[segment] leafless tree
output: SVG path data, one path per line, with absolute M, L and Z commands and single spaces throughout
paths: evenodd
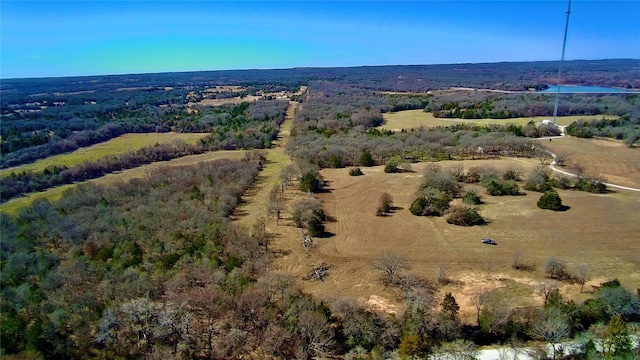
M 522 268 L 522 252 L 518 250 L 513 253 L 511 261 L 511 267 L 514 269 L 518 270 Z
M 489 259 L 485 261 L 484 265 L 485 275 L 485 279 L 489 281 L 490 277 L 494 265 L 492 260 L 490 259 Z
M 552 293 L 558 290 L 557 282 L 553 281 L 544 281 L 539 283 L 536 286 L 536 293 L 543 298 L 545 305 L 547 304 L 550 297 Z
M 400 272 L 410 269 L 410 265 L 405 255 L 396 253 L 384 253 L 378 260 L 373 263 L 373 268 L 382 272 L 383 274 L 384 282 L 387 284 L 394 284 Z
M 570 335 L 570 326 L 559 308 L 552 307 L 539 314 L 538 318 L 531 327 L 531 333 L 534 337 L 548 342 L 552 346 L 553 352 L 553 359 L 556 359 L 557 345 L 559 343 L 565 339 Z
M 436 269 L 436 280 L 438 284 L 446 284 L 450 281 L 446 274 L 446 270 L 444 266 L 443 265 L 439 265 Z
M 585 173 L 585 169 L 581 164 L 577 163 L 575 163 L 571 168 L 577 179 L 579 181 L 584 177 Z
M 551 152 L 548 150 L 543 146 L 539 144 L 535 146 L 535 154 L 536 158 L 540 161 L 540 165 L 545 165 L 545 164 L 548 160 L 552 158 Z
M 276 221 L 276 225 L 279 225 L 279 221 L 281 218 L 281 214 L 285 207 L 285 201 L 281 192 L 280 191 L 280 185 L 275 185 L 271 190 L 267 204 L 267 213 L 270 215 L 275 215 Z
M 546 261 L 544 265 L 544 271 L 546 275 L 550 278 L 555 279 L 565 279 L 567 276 L 567 268 L 566 264 L 563 260 L 553 257 L 549 257 Z
M 584 285 L 585 284 L 589 277 L 589 270 L 587 265 L 582 264 L 577 266 L 576 270 L 575 279 L 581 286 L 580 291 L 582 294 Z
M 569 155 L 568 155 L 565 153 L 556 153 L 555 160 L 555 165 L 560 166 L 558 167 L 563 167 L 565 166 L 568 159 L 569 159 Z
M 477 351 L 477 346 L 472 342 L 468 340 L 459 339 L 451 342 L 444 343 L 435 350 L 432 358 L 440 360 L 459 360 L 474 359 Z
M 265 251 L 268 251 L 268 246 L 270 239 L 267 233 L 266 228 L 266 221 L 264 217 L 258 217 L 253 225 L 251 236 L 258 241 L 259 244 L 264 245 Z
M 480 318 L 480 314 L 482 307 L 485 303 L 489 297 L 489 290 L 485 288 L 476 288 L 472 293 L 470 297 L 470 302 L 474 307 L 476 311 L 476 320 L 479 324 Z

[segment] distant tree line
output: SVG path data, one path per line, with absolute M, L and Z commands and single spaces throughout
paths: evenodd
M 175 142 L 171 144 L 158 144 L 117 156 L 111 156 L 92 162 L 87 162 L 69 168 L 54 166 L 38 173 L 27 172 L 13 173 L 1 178 L 2 186 L 0 203 L 24 193 L 34 192 L 61 185 L 97 178 L 113 172 L 128 169 L 155 162 L 171 160 L 180 157 L 216 150 L 259 149 L 268 148 L 277 135 L 278 129 L 284 118 L 287 102 L 277 101 L 270 101 L 263 104 L 259 102 L 253 104 L 245 103 L 235 106 L 225 106 L 213 109 L 219 116 L 213 116 L 206 121 L 213 134 L 205 137 L 197 144 L 189 145 L 182 142 Z
M 285 112 L 288 105 L 286 101 L 273 100 L 212 107 L 198 106 L 198 113 L 190 115 L 184 109 L 159 111 L 155 109 L 142 108 L 136 113 L 125 112 L 113 115 L 115 119 L 98 128 L 87 130 L 72 130 L 76 128 L 82 128 L 83 121 L 92 122 L 88 119 L 80 121 L 76 126 L 74 120 L 49 123 L 45 120 L 39 120 L 35 122 L 10 121 L 2 126 L 2 156 L 0 160 L 0 167 L 4 168 L 29 163 L 42 158 L 71 151 L 98 143 L 106 141 L 126 133 L 174 132 L 209 132 L 213 134 L 208 138 L 212 148 L 263 148 L 268 147 L 284 117 Z M 41 121 L 45 129 L 25 131 L 27 125 L 34 126 Z M 245 136 L 238 137 L 241 132 L 246 132 Z M 33 145 L 34 140 L 37 145 Z
M 592 121 L 588 122 L 584 121 L 578 121 L 574 122 L 566 128 L 567 134 L 582 138 L 603 137 L 607 137 L 623 141 L 629 147 L 636 145 L 640 139 L 640 115 L 633 117 L 626 115 L 619 119 L 613 120 L 604 118 L 600 120 Z

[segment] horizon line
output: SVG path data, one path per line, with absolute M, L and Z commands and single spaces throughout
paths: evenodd
M 193 73 L 236 71 L 270 71 L 285 70 L 308 69 L 347 69 L 352 68 L 414 66 L 435 66 L 458 65 L 504 64 L 515 63 L 553 63 L 560 62 L 560 60 L 524 60 L 520 61 L 497 61 L 475 62 L 434 63 L 428 64 L 378 64 L 360 65 L 338 66 L 299 66 L 276 68 L 245 68 L 223 69 L 214 69 L 161 71 L 139 72 L 107 73 L 101 73 L 81 75 L 40 76 L 10 77 L 5 78 L 0 75 L 0 81 L 11 80 L 27 80 L 50 79 L 75 78 L 89 77 L 112 76 L 120 76 L 166 74 Z M 579 59 L 565 60 L 565 62 L 594 61 L 613 61 L 615 60 L 640 61 L 640 59 L 632 58 L 604 58 L 600 59 Z

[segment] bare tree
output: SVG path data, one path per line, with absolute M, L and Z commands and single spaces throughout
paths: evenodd
M 539 144 L 535 146 L 535 151 L 534 151 L 536 158 L 540 161 L 540 165 L 545 165 L 546 161 L 552 158 L 552 153 L 543 146 Z
M 545 282 L 541 282 L 536 285 L 536 293 L 543 298 L 545 306 L 547 304 L 551 296 L 554 292 L 558 290 L 557 282 L 553 281 L 543 281 Z
M 585 169 L 581 164 L 577 163 L 575 163 L 571 168 L 577 179 L 579 181 L 584 177 L 585 173 Z
M 555 165 L 560 166 L 558 167 L 563 167 L 565 166 L 568 159 L 569 159 L 569 155 L 568 155 L 565 153 L 556 153 L 555 160 Z
M 256 219 L 255 224 L 253 224 L 251 236 L 258 241 L 259 244 L 264 245 L 265 251 L 268 251 L 268 245 L 270 241 L 270 238 L 266 230 L 266 221 L 264 217 L 260 217 Z
M 485 279 L 488 280 L 490 279 L 490 276 L 493 269 L 494 265 L 492 260 L 489 259 L 485 261 L 484 265 L 485 275 Z
M 522 267 L 522 252 L 518 250 L 513 253 L 511 261 L 511 267 L 517 270 L 521 269 Z
M 448 277 L 446 275 L 446 270 L 444 266 L 442 265 L 438 265 L 438 266 L 436 269 L 436 279 L 439 284 L 447 284 L 449 281 Z
M 489 297 L 489 290 L 485 288 L 476 288 L 472 293 L 470 297 L 470 302 L 474 307 L 476 311 L 476 320 L 479 324 L 480 320 L 480 314 L 482 307 L 485 303 Z
M 391 209 L 393 205 L 393 199 L 391 195 L 387 192 L 383 192 L 385 193 L 382 193 L 379 199 L 379 203 L 377 211 L 377 216 L 383 216 L 391 211 Z
M 565 339 L 570 335 L 570 327 L 565 317 L 559 309 L 555 307 L 551 307 L 540 314 L 532 326 L 530 331 L 534 337 L 548 342 L 552 346 L 553 352 L 553 359 L 555 360 L 557 349 L 556 345 Z
M 544 265 L 544 271 L 546 275 L 550 278 L 555 279 L 565 279 L 567 276 L 567 268 L 566 264 L 563 260 L 553 257 L 549 257 L 546 261 Z
M 267 204 L 267 213 L 270 215 L 275 215 L 276 221 L 276 225 L 279 225 L 279 221 L 281 218 L 281 214 L 285 207 L 285 202 L 281 192 L 280 191 L 280 185 L 275 185 L 271 190 Z
M 588 279 L 589 275 L 589 270 L 587 265 L 582 264 L 578 266 L 577 266 L 576 270 L 575 279 L 581 286 L 580 291 L 582 294 L 584 285 Z
M 400 254 L 396 253 L 384 253 L 378 260 L 373 263 L 373 268 L 382 272 L 383 274 L 385 284 L 394 284 L 399 273 L 405 270 L 410 270 L 410 265 L 405 255 Z

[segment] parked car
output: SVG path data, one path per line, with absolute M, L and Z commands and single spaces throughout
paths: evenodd
M 496 245 L 498 244 L 493 240 L 488 238 L 487 238 L 481 240 L 483 244 Z

